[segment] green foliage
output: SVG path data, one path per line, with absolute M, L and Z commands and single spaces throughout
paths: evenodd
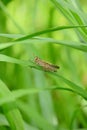
M 82 1 L 78 0 L 43 0 L 37 0 L 30 1 L 26 0 L 2 1 L 0 3 L 0 111 L 0 129 L 3 130 L 66 130 L 87 130 L 87 124 L 86 122 L 87 118 L 87 109 L 86 105 L 87 99 L 87 71 L 87 53 L 87 17 L 84 9 L 87 2 Z M 60 67 L 57 72 L 48 71 L 44 71 L 44 67 L 37 64 L 35 60 L 36 56 L 45 61 L 52 64 L 57 65 Z

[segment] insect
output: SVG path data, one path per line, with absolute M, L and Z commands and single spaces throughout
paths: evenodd
M 37 57 L 35 57 L 34 62 L 38 65 L 42 67 L 45 71 L 56 72 L 57 72 L 57 69 L 59 69 L 59 66 L 51 64 L 52 63 L 48 63 L 44 61 Z

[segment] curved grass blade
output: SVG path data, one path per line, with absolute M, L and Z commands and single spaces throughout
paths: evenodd
M 72 91 L 74 91 L 84 98 L 86 101 L 87 99 L 87 93 L 85 89 L 83 89 L 83 87 L 76 84 L 62 76 L 56 73 L 49 72 L 51 75 L 52 73 L 52 75 L 57 77 L 71 88 L 74 90 Z
M 44 43 L 57 44 L 62 45 L 73 48 L 79 50 L 84 51 L 82 52 L 87 52 L 87 44 L 83 44 L 83 42 L 68 41 L 63 41 L 57 40 L 50 38 L 43 38 L 37 37 L 39 38 L 34 38 L 27 40 L 14 42 L 2 43 L 0 45 L 0 50 L 2 50 L 17 44 L 29 44 L 34 42 L 34 43 L 38 44 L 40 41 L 40 43 Z
M 77 93 L 78 94 L 77 92 L 70 88 L 64 88 L 63 86 L 63 88 L 55 86 L 52 87 L 48 88 L 50 87 L 46 88 L 39 88 L 25 89 L 21 89 L 12 91 L 12 93 L 6 96 L 1 98 L 0 101 L 0 106 L 4 104 L 10 102 L 18 100 L 17 99 L 22 97 L 25 96 L 32 94 L 38 93 L 43 91 L 47 91 L 58 90 L 63 90 Z
M 2 62 L 6 62 L 18 64 L 24 66 L 28 66 L 26 67 L 30 66 L 30 67 L 34 65 L 34 63 L 30 61 L 25 61 L 21 60 L 11 57 L 8 56 L 3 54 L 0 54 L 0 61 Z
M 6 34 L 0 33 L 0 37 L 12 38 L 10 39 L 15 38 L 19 38 L 25 36 L 21 34 Z
M 17 39 L 14 41 L 20 41 L 32 38 L 33 37 L 43 34 L 44 34 L 55 31 L 67 29 L 74 28 L 83 28 L 87 27 L 87 25 L 78 25 L 74 26 L 75 25 L 71 26 L 62 26 L 51 28 L 50 28 L 46 30 L 41 31 L 30 34 Z
M 83 107 L 87 107 L 87 105 L 83 106 L 81 106 L 79 105 L 74 111 L 71 119 L 70 126 L 70 130 L 74 130 L 73 125 L 76 117 L 78 113 Z M 84 123 L 86 128 L 87 128 L 87 124 L 85 120 Z
M 20 34 L 4 34 L 0 33 L 0 37 L 12 38 L 16 38 L 17 39 L 13 41 L 19 41 L 29 39 L 36 36 L 40 36 L 39 35 L 51 32 L 64 30 L 67 29 L 79 28 L 83 28 L 87 27 L 87 25 L 74 25 L 72 26 L 61 26 L 57 27 L 49 28 L 48 29 L 37 32 L 30 34 L 26 35 Z
M 23 120 L 19 111 L 17 108 L 15 103 L 13 102 L 9 103 L 5 102 L 6 103 L 2 105 L 2 108 L 5 115 L 9 123 L 11 129 L 14 130 L 21 130 L 19 129 L 24 130 Z M 1 103 L 1 98 L 3 98 L 7 96 L 8 97 L 11 93 L 7 86 L 6 86 L 2 80 L 0 80 L 0 101 Z M 15 99 L 13 98 L 15 97 L 11 96 L 12 99 Z
M 43 118 L 37 110 L 35 110 L 35 108 L 21 101 L 17 101 L 16 103 L 17 103 L 18 108 L 22 111 L 25 116 L 26 114 L 27 120 L 31 121 L 29 120 L 32 120 L 34 122 L 35 126 L 36 126 L 43 130 L 56 130 L 55 126 L 54 126 L 50 123 L 46 120 L 48 119 Z
M 63 41 L 57 40 L 50 38 L 32 38 L 35 39 L 40 40 L 42 42 L 48 43 L 47 42 L 49 43 L 62 45 L 76 49 L 86 52 L 87 52 L 87 44 L 83 44 L 83 42 L 67 41 Z
M 60 76 L 60 75 L 56 73 L 49 72 L 47 73 L 54 75 L 52 76 L 56 76 L 64 82 L 69 86 L 77 93 L 83 97 L 83 98 L 87 100 L 87 92 L 81 87 L 80 87 L 74 83 L 70 81 L 62 76 Z M 19 64 L 25 66 L 29 66 L 29 62 L 27 63 L 27 62 L 15 59 L 16 58 L 13 58 L 3 55 L 2 54 L 0 60 L 6 62 L 14 63 Z M 42 68 L 33 63 L 34 62 L 30 62 L 31 63 L 30 66 L 31 67 L 37 69 L 42 70 Z
M 87 100 L 87 95 L 86 97 L 84 96 L 85 94 L 83 96 L 83 93 L 82 94 L 81 91 L 79 92 L 78 88 L 79 90 L 79 86 L 76 88 L 74 87 L 77 86 L 78 85 L 74 84 L 72 82 L 66 79 L 68 81 L 67 85 L 68 83 L 69 87 L 70 87 L 71 82 L 73 86 L 74 85 L 76 85 L 73 87 L 72 88 L 59 87 L 55 86 L 48 88 L 50 87 L 44 88 L 37 88 L 25 89 L 13 90 L 11 93 L 11 94 L 5 96 L 0 99 L 0 106 L 4 104 L 10 102 L 18 100 L 17 99 L 22 97 L 25 96 L 32 94 L 38 93 L 43 91 L 47 91 L 60 90 L 73 92 L 81 96 Z M 86 91 L 81 88 L 82 91 L 83 92 L 86 93 L 86 92 L 84 92 L 84 91 Z

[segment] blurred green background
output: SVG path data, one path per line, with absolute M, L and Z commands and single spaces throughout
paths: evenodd
M 77 90 L 78 95 L 73 89 L 74 92 L 69 92 L 67 88 L 68 82 L 66 85 L 62 78 L 62 80 L 55 76 L 40 70 L 27 67 L 21 66 L 17 64 L 13 64 L 8 62 L 0 62 L 0 77 L 2 81 L 6 84 L 10 92 L 15 91 L 21 89 L 25 90 L 34 88 L 40 90 L 38 89 L 48 88 L 51 90 L 51 87 L 57 87 L 62 88 L 58 90 L 44 91 L 38 92 L 38 94 L 34 94 L 32 89 L 32 94 L 27 95 L 29 96 L 24 96 L 15 101 L 16 104 L 13 101 L 14 106 L 7 103 L 8 107 L 2 105 L 0 113 L 0 130 L 44 130 L 87 130 L 87 114 L 86 101 L 82 96 L 79 92 L 81 90 Z M 0 3 L 0 43 L 5 45 L 8 43 L 12 42 L 17 38 L 34 33 L 39 31 L 48 29 L 54 27 L 63 26 L 67 26 L 72 25 L 73 27 L 76 25 L 87 25 L 87 0 L 2 0 Z M 34 41 L 29 41 L 29 45 L 26 40 L 23 44 L 16 44 L 8 48 L 1 50 L 1 54 L 25 61 L 33 60 L 37 56 L 42 59 L 53 64 L 60 66 L 60 68 L 57 73 L 69 80 L 73 83 L 79 85 L 86 93 L 87 85 L 87 52 L 84 51 L 85 49 L 81 51 L 77 49 L 73 49 L 73 47 L 67 47 L 67 45 L 61 45 L 55 44 L 55 40 L 52 45 L 50 42 L 44 41 L 44 38 L 51 38 L 59 41 L 63 41 L 70 44 L 77 42 L 77 47 L 81 43 L 80 48 L 87 44 L 87 28 L 75 28 L 73 29 L 63 29 L 56 31 L 45 33 L 39 36 L 36 35 L 35 38 L 41 38 L 43 39 L 38 41 L 32 40 Z M 12 120 L 12 118 L 8 115 L 7 117 L 8 109 L 15 108 L 17 105 L 17 110 L 20 111 L 21 119 L 25 127 L 21 128 L 21 121 L 17 119 Z M 62 87 L 67 89 L 67 91 L 63 91 Z M 8 97 L 9 93 L 4 95 Z M 16 111 L 14 115 L 17 115 Z M 5 34 L 9 34 L 9 36 Z

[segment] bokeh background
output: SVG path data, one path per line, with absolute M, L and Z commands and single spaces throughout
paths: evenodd
M 81 87 L 86 93 L 87 85 L 87 52 L 83 50 L 74 49 L 72 46 L 68 47 L 64 45 L 55 44 L 55 42 L 51 43 L 43 41 L 43 38 L 51 38 L 57 40 L 60 44 L 60 41 L 64 41 L 64 42 L 72 44 L 77 42 L 77 47 L 81 42 L 81 46 L 87 43 L 87 35 L 86 37 L 87 32 L 86 28 L 75 28 L 74 25 L 87 25 L 87 1 L 85 0 L 26 0 L 2 0 L 0 3 L 0 43 L 6 44 L 12 42 L 17 38 L 34 33 L 39 31 L 48 29 L 53 27 L 66 26 L 72 25 L 74 27 L 71 29 L 62 29 L 58 31 L 49 32 L 35 37 L 38 38 L 42 38 L 42 40 L 36 41 L 29 41 L 29 43 L 24 40 L 24 44 L 16 44 L 8 48 L 1 50 L 1 54 L 5 55 L 21 60 L 26 61 L 33 60 L 37 56 L 45 61 L 58 65 L 60 68 L 57 73 L 69 80 L 73 83 Z M 10 91 L 16 91 L 20 89 L 24 89 L 25 90 L 34 88 L 40 90 L 38 89 L 48 88 L 51 90 L 52 87 L 58 87 L 62 89 L 57 90 L 57 89 L 50 91 L 44 91 L 32 94 L 28 94 L 27 96 L 23 96 L 18 100 L 17 104 L 17 108 L 20 112 L 24 126 L 23 130 L 82 130 L 87 130 L 87 112 L 86 101 L 81 94 L 76 94 L 76 92 L 71 92 L 67 89 L 67 85 L 70 87 L 70 85 L 57 77 L 48 73 L 48 74 L 43 71 L 29 67 L 21 66 L 17 64 L 6 62 L 0 62 L 0 76 L 1 80 L 5 83 Z M 3 113 L 1 106 L 1 114 L 0 119 L 4 118 L 0 125 L 0 129 L 5 130 L 17 130 L 22 127 L 18 124 L 16 128 L 14 122 L 13 124 L 8 120 L 12 120 L 10 116 L 6 116 L 5 111 L 7 114 L 7 106 Z M 66 88 L 68 91 L 65 91 L 61 88 Z

